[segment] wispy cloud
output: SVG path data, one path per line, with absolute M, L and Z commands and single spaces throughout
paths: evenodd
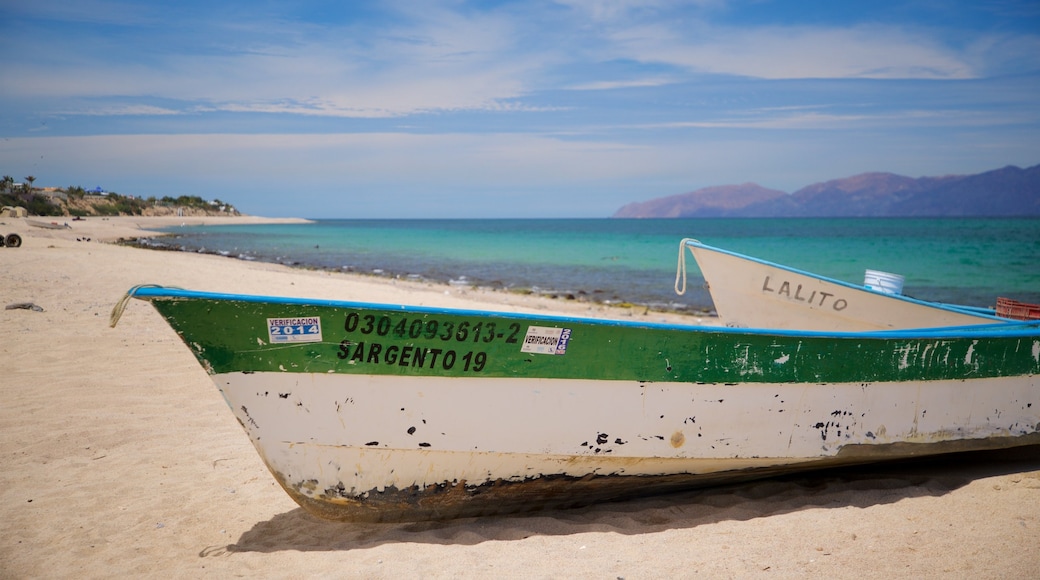
M 125 105 L 109 104 L 98 106 L 86 106 L 76 109 L 70 109 L 62 111 L 57 111 L 56 114 L 63 115 L 117 116 L 167 116 L 184 114 L 185 112 L 169 108 L 142 104 L 129 104 Z
M 963 79 L 976 77 L 978 73 L 963 56 L 923 34 L 915 34 L 902 29 L 874 26 L 861 26 L 845 28 L 789 27 L 769 26 L 737 29 L 701 26 L 689 32 L 680 32 L 667 24 L 626 30 L 615 35 L 619 53 L 641 61 L 674 64 L 694 72 L 743 76 L 768 79 L 849 78 L 891 79 Z
M 557 3 L 568 7 L 596 21 L 609 21 L 614 22 L 668 13 L 673 13 L 681 8 L 716 9 L 723 8 L 733 0 L 556 0 Z
M 560 3 L 597 21 L 611 23 L 586 29 L 579 20 L 540 30 L 542 15 L 488 10 L 463 13 L 446 7 L 400 8 L 395 18 L 373 28 L 371 22 L 322 25 L 258 16 L 253 20 L 200 24 L 206 31 L 192 34 L 181 50 L 149 48 L 147 38 L 101 39 L 63 59 L 54 50 L 67 42 L 54 33 L 40 40 L 41 56 L 14 63 L 9 71 L 18 83 L 6 83 L 0 91 L 19 97 L 156 96 L 207 104 L 219 110 L 347 117 L 384 118 L 436 111 L 502 110 L 502 103 L 552 87 L 600 91 L 671 84 L 683 80 L 676 75 L 727 75 L 766 79 L 971 79 L 1007 61 L 1026 61 L 1040 50 L 1040 37 L 980 38 L 961 50 L 943 43 L 923 28 L 873 25 L 837 26 L 719 26 L 701 18 L 704 10 L 682 21 L 648 17 L 690 5 L 718 7 L 719 2 L 573 0 Z M 573 66 L 590 56 L 604 62 L 618 60 L 674 67 L 675 73 L 651 76 L 637 72 L 614 78 L 554 79 L 554 69 Z M 94 2 L 101 20 L 113 19 L 123 4 Z M 83 18 L 83 10 L 67 9 L 56 18 Z M 568 53 L 574 42 L 570 37 L 582 40 L 582 53 Z M 175 45 L 180 25 L 162 39 Z M 56 4 L 48 4 L 35 12 L 57 12 Z M 139 9 L 130 22 L 151 18 Z M 632 26 L 624 19 L 636 15 Z M 539 42 L 556 49 L 540 49 Z
M 678 82 L 676 78 L 660 77 L 655 77 L 651 78 L 641 78 L 616 81 L 601 81 L 581 83 L 566 87 L 568 90 L 591 91 L 623 89 L 624 88 L 651 87 L 657 87 L 672 84 Z
M 135 53 L 135 48 L 110 39 L 78 53 L 72 60 L 55 58 L 45 68 L 37 55 L 26 54 L 26 61 L 10 71 L 20 82 L 6 84 L 5 93 L 20 97 L 141 96 L 163 95 L 168 98 L 209 103 L 224 111 L 273 111 L 311 115 L 321 113 L 337 116 L 382 117 L 440 110 L 501 110 L 501 101 L 522 95 L 539 64 L 529 56 L 511 54 L 515 37 L 506 18 L 481 14 L 465 16 L 441 10 L 424 12 L 371 32 L 354 25 L 318 27 L 309 23 L 253 22 L 248 26 L 235 25 L 209 31 L 219 40 L 209 41 L 214 50 L 193 49 L 181 51 L 143 49 L 144 55 Z M 63 39 L 41 32 L 40 44 L 64 45 Z

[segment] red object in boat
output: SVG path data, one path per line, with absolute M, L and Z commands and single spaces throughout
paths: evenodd
M 1019 320 L 1033 320 L 1040 319 L 1040 305 L 1032 304 L 1018 301 L 1007 298 L 998 297 L 995 311 L 998 316 Z

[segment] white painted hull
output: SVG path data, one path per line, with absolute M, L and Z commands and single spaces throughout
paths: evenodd
M 856 455 L 883 458 L 889 445 L 909 444 L 920 448 L 909 452 L 905 447 L 892 457 L 947 451 L 943 443 L 975 443 L 986 449 L 986 439 L 1022 437 L 1040 430 L 1040 408 L 1026 403 L 1040 386 L 1036 377 L 995 378 L 968 389 L 963 381 L 855 384 L 708 384 L 530 379 L 501 379 L 489 382 L 478 379 L 255 372 L 216 375 L 212 377 L 270 469 L 288 491 L 328 504 L 331 489 L 343 499 L 366 498 L 389 489 L 452 487 L 472 488 L 499 482 L 527 482 L 544 477 L 710 475 L 749 469 L 804 465 L 838 459 L 856 462 Z
M 718 316 L 727 326 L 745 328 L 765 328 L 855 332 L 861 331 L 968 326 L 990 324 L 1001 321 L 997 318 L 881 292 L 705 246 L 696 242 L 684 240 L 683 246 L 690 249 L 707 283 Z

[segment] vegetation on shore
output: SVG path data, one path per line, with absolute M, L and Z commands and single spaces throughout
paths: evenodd
M 31 215 L 76 217 L 97 216 L 167 216 L 172 215 L 195 216 L 236 216 L 241 214 L 233 206 L 218 199 L 206 200 L 199 196 L 183 195 L 177 197 L 165 196 L 160 198 L 123 195 L 112 192 L 89 191 L 80 186 L 72 186 L 65 188 L 34 188 L 32 184 L 37 178 L 33 176 L 24 177 L 24 183 L 16 183 L 10 175 L 4 175 L 0 181 L 0 206 L 23 206 Z

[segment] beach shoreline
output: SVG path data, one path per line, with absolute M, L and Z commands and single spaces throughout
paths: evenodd
M 1036 446 L 1003 452 L 800 475 L 566 511 L 416 524 L 345 524 L 324 522 L 305 513 L 278 487 L 209 378 L 186 347 L 148 303 L 130 301 L 117 328 L 109 328 L 108 317 L 118 299 L 135 284 L 154 283 L 207 291 L 556 314 L 658 322 L 715 323 L 695 316 L 609 307 L 599 304 L 285 266 L 188 252 L 163 252 L 104 242 L 159 234 L 153 228 L 210 223 L 270 223 L 269 218 L 130 218 L 88 218 L 61 229 L 37 228 L 20 219 L 0 218 L 0 233 L 22 235 L 22 247 L 0 249 L 0 297 L 4 305 L 29 303 L 40 308 L 0 309 L 5 338 L 0 347 L 0 433 L 0 520 L 6 524 L 0 543 L 0 577 L 224 576 L 497 577 L 593 577 L 597 578 L 730 577 L 792 578 L 812 576 L 992 578 L 1032 576 L 1040 563 L 1040 450 Z
M 247 221 L 240 221 L 236 218 L 196 218 L 196 221 L 179 222 L 180 218 L 145 218 L 129 223 L 125 221 L 111 225 L 112 229 L 104 240 L 156 251 L 199 253 L 246 261 L 265 262 L 300 270 L 326 272 L 356 276 L 364 279 L 414 285 L 418 287 L 437 288 L 450 293 L 461 288 L 485 297 L 491 303 L 517 303 L 511 296 L 531 296 L 538 305 L 538 309 L 564 308 L 570 313 L 592 312 L 594 317 L 627 318 L 663 314 L 655 319 L 661 322 L 701 325 L 717 325 L 719 320 L 712 309 L 690 308 L 680 303 L 669 304 L 619 300 L 598 300 L 592 297 L 595 292 L 533 288 L 513 288 L 477 283 L 462 283 L 458 281 L 429 279 L 421 276 L 414 277 L 399 273 L 386 272 L 382 269 L 372 272 L 350 268 L 321 266 L 303 263 L 290 263 L 243 256 L 216 249 L 185 249 L 174 243 L 165 243 L 162 238 L 176 236 L 175 228 L 183 226 L 314 223 L 304 218 L 267 218 L 247 216 Z
M 270 218 L 254 216 L 220 217 L 160 217 L 118 216 L 55 223 L 69 226 L 56 229 L 33 227 L 31 223 L 41 218 L 0 220 L 0 233 L 15 233 L 32 239 L 73 241 L 77 243 L 101 243 L 107 246 L 120 246 L 161 255 L 183 255 L 239 264 L 250 270 L 281 272 L 286 275 L 340 279 L 355 283 L 354 291 L 335 295 L 326 294 L 321 298 L 354 301 L 390 303 L 408 303 L 408 293 L 417 293 L 426 297 L 419 305 L 471 309 L 477 305 L 493 310 L 520 311 L 532 313 L 555 311 L 568 315 L 698 325 L 717 325 L 716 317 L 702 312 L 657 311 L 641 305 L 614 305 L 590 301 L 464 285 L 454 285 L 432 281 L 370 275 L 364 273 L 290 265 L 256 260 L 244 260 L 215 253 L 183 252 L 127 242 L 169 235 L 162 230 L 177 227 L 240 224 L 279 224 L 312 223 L 304 218 Z M 258 288 L 252 291 L 239 293 L 269 294 L 273 292 Z M 379 300 L 379 296 L 394 297 L 394 300 Z M 383 292 L 388 288 L 396 288 L 397 292 Z
M 38 237 L 77 238 L 90 238 L 97 241 L 110 242 L 129 239 L 160 236 L 165 234 L 155 230 L 185 226 L 197 226 L 313 223 L 311 219 L 287 217 L 281 218 L 242 215 L 238 216 L 92 216 L 76 218 L 46 216 L 20 219 L 16 218 L 0 218 L 14 227 L 8 229 L 18 230 L 20 225 L 32 226 L 45 224 L 60 227 L 56 229 L 44 228 L 53 235 L 42 235 Z

